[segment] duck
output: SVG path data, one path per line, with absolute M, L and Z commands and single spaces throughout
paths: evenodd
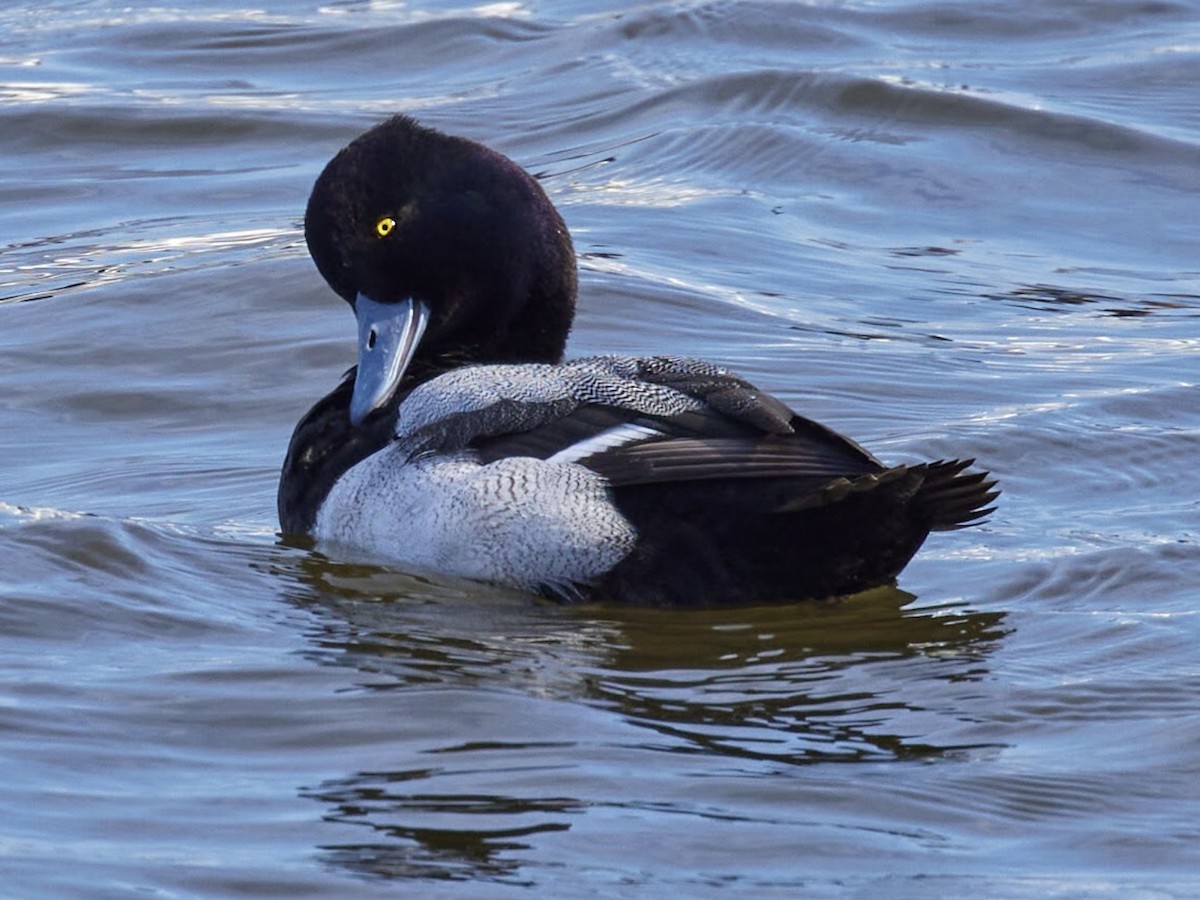
M 893 583 L 931 531 L 963 529 L 992 513 L 996 481 L 967 458 L 886 466 L 850 438 L 806 417 L 721 365 L 685 356 L 602 355 L 563 361 L 577 301 L 576 257 L 566 224 L 535 177 L 496 150 L 397 115 L 366 131 L 338 152 L 317 177 L 305 210 L 304 231 L 309 252 L 322 278 L 353 310 L 357 323 L 357 365 L 298 422 L 286 453 L 277 494 L 283 539 L 305 543 L 323 554 L 505 586 L 562 602 L 595 602 L 660 607 L 746 606 L 847 596 Z

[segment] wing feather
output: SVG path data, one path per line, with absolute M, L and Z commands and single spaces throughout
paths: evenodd
M 796 416 L 790 434 L 766 433 L 712 410 L 693 411 L 666 418 L 643 416 L 613 407 L 584 406 L 563 417 L 529 431 L 487 438 L 474 445 L 485 463 L 507 456 L 521 455 L 578 462 L 606 477 L 613 486 L 726 478 L 804 478 L 825 479 L 856 476 L 880 470 L 879 464 L 854 443 L 827 429 Z

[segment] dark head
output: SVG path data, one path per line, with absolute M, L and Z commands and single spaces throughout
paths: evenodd
M 324 278 L 355 310 L 359 323 L 359 365 L 350 415 L 356 421 L 388 401 L 407 372 L 422 375 L 469 362 L 559 362 L 573 316 L 576 287 L 574 252 L 565 224 L 536 181 L 511 160 L 479 144 L 419 126 L 414 120 L 398 115 L 358 137 L 333 158 L 316 181 L 305 214 L 305 233 L 310 253 Z

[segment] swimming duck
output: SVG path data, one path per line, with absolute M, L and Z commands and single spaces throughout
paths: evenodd
M 306 207 L 305 234 L 310 254 L 328 285 L 354 309 L 358 325 L 358 365 L 299 421 L 288 449 L 277 497 L 283 534 L 408 568 L 512 586 L 564 601 L 596 600 L 658 606 L 757 604 L 850 594 L 893 581 L 932 530 L 963 528 L 990 513 L 994 482 L 964 459 L 887 467 L 853 441 L 809 420 L 720 365 L 684 357 L 600 356 L 562 362 L 578 285 L 573 246 L 564 222 L 535 179 L 505 156 L 470 140 L 449 136 L 399 115 L 369 130 L 339 152 L 318 177 Z

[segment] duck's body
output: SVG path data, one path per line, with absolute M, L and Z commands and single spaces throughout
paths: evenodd
M 847 594 L 892 581 L 931 530 L 957 528 L 985 515 L 992 484 L 957 461 L 888 468 L 846 438 L 802 417 L 730 372 L 706 362 L 674 357 L 603 357 L 560 363 L 575 299 L 574 261 L 565 226 L 532 178 L 494 151 L 395 118 L 343 149 L 317 181 L 305 220 L 310 249 L 326 280 L 355 307 L 360 323 L 360 367 L 302 419 L 293 437 L 280 484 L 279 509 L 283 530 L 410 567 L 510 585 L 563 599 L 597 599 L 653 605 L 747 604 Z

